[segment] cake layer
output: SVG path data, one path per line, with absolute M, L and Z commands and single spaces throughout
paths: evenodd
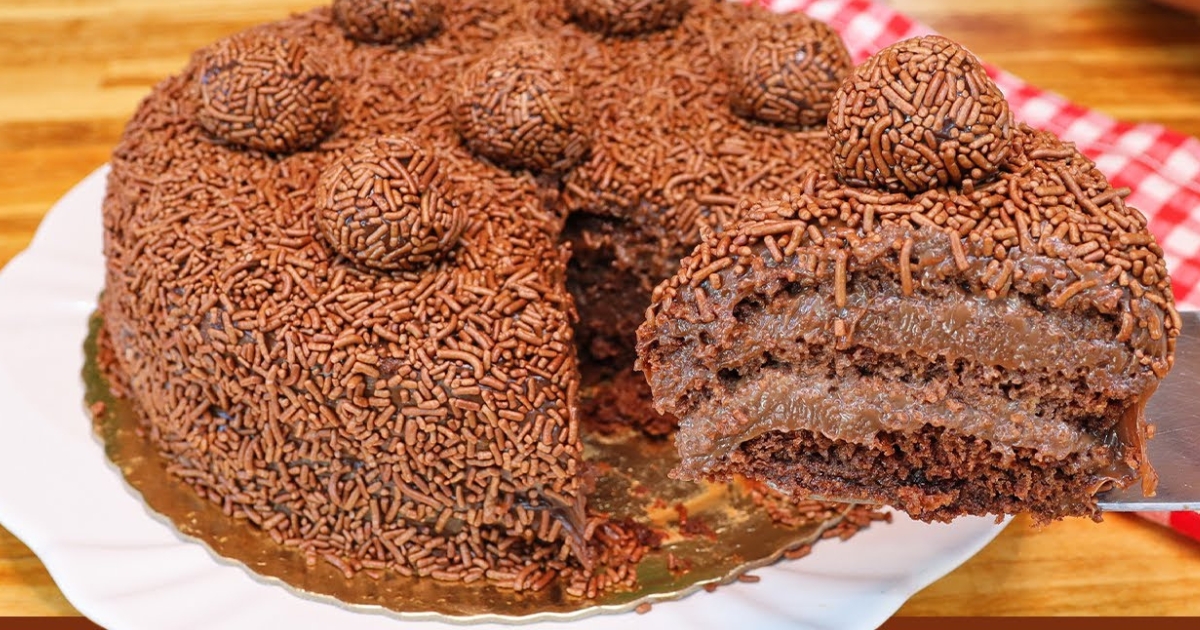
M 1106 469 L 1113 456 L 1101 445 L 1063 460 L 1042 460 L 1021 449 L 1006 457 L 992 451 L 983 440 L 947 429 L 927 427 L 916 432 L 880 433 L 869 446 L 832 440 L 806 431 L 788 433 L 770 432 L 741 445 L 716 474 L 738 473 L 769 481 L 774 488 L 794 496 L 842 497 L 894 506 L 923 521 L 947 521 L 963 513 L 974 514 L 1032 512 L 1039 521 L 1045 516 L 1095 516 L 1095 491 L 1104 482 L 1093 471 Z
M 671 410 L 687 418 L 679 442 L 684 476 L 701 477 L 741 443 L 769 431 L 809 430 L 827 438 L 869 445 L 877 433 L 916 430 L 926 425 L 946 427 L 978 438 L 1002 455 L 1020 447 L 1052 461 L 1098 444 L 1119 444 L 1118 435 L 1136 434 L 1136 427 L 1120 427 L 1121 421 L 1137 421 L 1123 410 L 1155 383 L 1153 375 L 1144 373 L 1127 344 L 1115 340 L 1112 321 L 1083 314 L 1049 313 L 1015 293 L 1000 301 L 964 291 L 952 277 L 930 292 L 904 297 L 901 285 L 886 274 L 848 273 L 844 307 L 838 308 L 836 296 L 816 288 L 815 278 L 794 275 L 784 284 L 775 271 L 764 269 L 724 285 L 733 294 L 748 292 L 747 297 L 728 299 L 734 306 L 728 315 L 707 323 L 676 320 L 665 327 L 682 342 L 677 351 L 717 367 L 717 379 L 711 379 L 707 368 L 676 369 L 656 378 L 662 392 L 681 391 L 682 404 Z M 941 234 L 912 248 L 914 252 L 953 259 Z M 833 328 L 840 317 L 848 332 L 840 339 Z M 1036 261 L 1034 267 L 1062 265 L 1045 259 Z
M 577 213 L 568 218 L 563 238 L 571 247 L 567 286 L 572 295 L 579 313 L 577 336 L 585 372 L 592 367 L 609 371 L 632 365 L 635 355 L 636 330 L 643 320 L 644 309 L 655 284 L 673 272 L 686 251 L 683 247 L 665 248 L 661 228 L 613 218 Z
M 660 349 L 683 357 L 682 368 L 653 375 L 657 392 L 669 412 L 688 414 L 695 395 L 709 388 L 709 371 L 753 373 L 762 363 L 833 362 L 832 354 L 866 349 L 877 355 L 907 358 L 908 370 L 925 363 L 939 363 L 943 370 L 972 371 L 1018 394 L 1023 385 L 1041 383 L 1044 388 L 1060 387 L 1059 397 L 1080 405 L 1080 396 L 1100 392 L 1109 397 L 1129 397 L 1144 389 L 1154 376 L 1145 372 L 1130 345 L 1158 354 L 1165 350 L 1166 338 L 1153 339 L 1146 328 L 1132 333 L 1128 341 L 1118 340 L 1120 319 L 1091 312 L 1062 313 L 1051 310 L 1046 302 L 1078 281 L 1068 266 L 1058 259 L 1017 253 L 1010 257 L 1012 292 L 1003 298 L 990 299 L 981 283 L 989 260 L 969 255 L 960 269 L 947 235 L 889 227 L 878 231 L 879 239 L 863 243 L 849 251 L 841 306 L 829 273 L 837 255 L 821 248 L 798 249 L 795 265 L 758 265 L 737 273 L 732 266 L 715 273 L 721 288 L 706 291 L 706 301 L 727 305 L 710 318 L 678 318 L 663 322 Z M 895 248 L 881 245 L 898 242 L 912 256 L 911 295 L 905 295 Z M 1099 303 L 1118 301 L 1113 288 L 1096 285 L 1076 296 Z M 759 245 L 754 253 L 768 260 L 771 252 Z M 1019 380 L 1004 382 L 1004 375 L 1019 371 Z

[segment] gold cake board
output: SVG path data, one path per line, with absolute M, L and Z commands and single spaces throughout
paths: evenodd
M 649 438 L 633 432 L 617 436 L 585 436 L 585 459 L 599 464 L 596 488 L 589 498 L 592 507 L 617 519 L 629 518 L 664 534 L 662 547 L 650 551 L 637 566 L 636 589 L 606 592 L 594 599 L 569 596 L 555 583 L 540 592 L 513 592 L 479 582 L 470 584 L 388 574 L 376 579 L 361 572 L 350 580 L 326 562 L 308 566 L 302 552 L 282 547 L 248 521 L 231 518 L 166 471 L 164 461 L 138 430 L 138 419 L 128 401 L 114 397 L 96 361 L 101 320 L 93 316 L 85 346 L 84 378 L 87 404 L 93 411 L 93 427 L 109 458 L 155 518 L 172 526 L 184 539 L 202 544 L 219 560 L 243 567 L 258 581 L 284 586 L 295 594 L 360 612 L 385 614 L 408 620 L 431 620 L 456 623 L 564 621 L 600 614 L 627 612 L 643 605 L 678 599 L 708 586 L 732 582 L 749 570 L 777 562 L 786 551 L 817 541 L 825 531 L 839 523 L 851 506 L 842 506 L 835 517 L 819 519 L 790 515 L 796 526 L 778 524 L 752 498 L 745 483 L 697 483 L 672 480 L 667 474 L 678 462 L 673 440 Z M 680 512 L 703 523 L 703 534 L 686 534 L 680 527 Z M 687 571 L 670 570 L 667 555 L 673 556 L 675 567 L 687 567 Z

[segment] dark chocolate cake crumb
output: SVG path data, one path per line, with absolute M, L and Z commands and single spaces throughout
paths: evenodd
M 995 454 L 983 440 L 930 428 L 906 434 L 881 434 L 873 445 L 860 445 L 830 439 L 805 431 L 787 435 L 773 432 L 747 442 L 731 459 L 731 467 L 758 475 L 770 475 L 781 490 L 824 493 L 828 496 L 845 496 L 852 491 L 859 500 L 892 505 L 921 520 L 948 521 L 964 513 L 980 514 L 1030 511 L 1035 522 L 1046 523 L 1048 514 L 1098 518 L 1093 501 L 1077 501 L 1076 496 L 1087 495 L 1094 483 L 1091 460 L 1099 455 L 1093 451 L 1071 458 L 1068 464 L 1037 457 L 1033 451 L 1019 450 L 1015 459 Z
M 572 75 L 547 44 L 532 37 L 521 37 L 499 45 L 493 53 L 463 73 L 455 98 L 454 115 L 465 143 L 476 153 L 505 166 L 563 173 L 583 158 L 591 143 L 590 115 Z
M 905 40 L 886 48 L 856 69 L 837 92 L 828 124 L 829 135 L 835 140 L 834 165 L 839 177 L 849 185 L 871 187 L 890 192 L 920 193 L 935 187 L 963 184 L 967 190 L 993 178 L 1009 156 L 1013 119 L 1007 102 L 977 59 L 964 48 L 938 35 Z
M 409 270 L 423 267 L 444 255 L 455 245 L 465 226 L 464 212 L 456 201 L 445 199 L 446 174 L 441 172 L 440 159 L 404 136 L 372 137 L 357 144 L 322 174 L 316 189 L 319 226 L 330 245 L 346 258 L 376 269 L 387 270 Z
M 642 375 L 628 367 L 609 375 L 601 381 L 591 385 L 581 394 L 580 411 L 585 425 L 589 430 L 611 434 L 632 428 L 651 437 L 664 437 L 675 432 L 679 423 L 675 417 L 655 411 L 649 387 Z
M 587 29 L 610 35 L 636 35 L 668 28 L 677 24 L 690 7 L 692 0 L 566 0 L 567 7 L 572 17 Z
M 197 122 L 216 138 L 235 145 L 268 152 L 288 153 L 308 148 L 320 141 L 332 131 L 337 121 L 338 88 L 320 58 L 309 54 L 305 47 L 295 41 L 262 31 L 249 31 L 222 40 L 201 53 L 201 71 L 197 74 L 195 88 L 200 105 L 196 115 Z
M 441 21 L 444 9 L 442 0 L 334 0 L 332 7 L 334 18 L 350 37 L 359 41 L 380 44 L 404 44 L 422 38 L 436 29 Z
M 759 481 L 748 479 L 742 481 L 747 487 L 750 498 L 758 507 L 766 512 L 777 525 L 794 527 L 807 523 L 827 520 L 836 516 L 843 506 L 813 500 L 797 499 L 783 492 L 774 489 Z
M 808 128 L 825 125 L 831 108 L 830 93 L 835 92 L 853 68 L 851 57 L 837 33 L 827 24 L 797 13 L 755 22 L 739 36 L 729 58 L 729 72 L 731 84 L 731 107 L 741 116 L 766 122 Z

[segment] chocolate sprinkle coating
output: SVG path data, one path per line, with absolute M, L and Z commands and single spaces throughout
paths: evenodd
M 403 44 L 417 40 L 431 33 L 439 26 L 444 10 L 442 0 L 333 0 L 333 14 L 336 21 L 352 39 L 364 42 L 379 44 Z
M 297 42 L 259 31 L 249 31 L 223 40 L 200 53 L 202 71 L 197 74 L 195 89 L 201 105 L 196 114 L 196 121 L 216 138 L 238 146 L 274 153 L 289 153 L 309 148 L 324 139 L 334 128 L 337 122 L 338 88 L 319 58 L 312 56 Z
M 851 57 L 837 32 L 826 24 L 797 13 L 757 22 L 741 34 L 729 56 L 729 72 L 731 85 L 730 104 L 737 115 L 765 122 L 806 128 L 826 125 L 831 106 L 829 94 L 835 92 L 853 68 Z
M 590 116 L 574 80 L 566 68 L 546 45 L 532 37 L 520 37 L 499 45 L 493 53 L 464 72 L 455 98 L 454 115 L 465 144 L 477 154 L 509 167 L 556 172 L 566 171 L 582 159 L 590 146 Z
M 562 0 L 446 0 L 441 27 L 412 46 L 376 46 L 348 37 L 329 6 L 256 29 L 258 36 L 291 41 L 324 63 L 339 91 L 337 132 L 302 152 L 284 155 L 241 150 L 213 139 L 198 125 L 200 57 L 179 76 L 164 80 L 142 104 L 115 151 L 104 210 L 108 275 L 100 308 L 113 349 L 107 372 L 139 407 L 147 436 L 168 463 L 168 471 L 234 518 L 264 530 L 281 545 L 352 574 L 396 573 L 457 582 L 483 581 L 517 591 L 556 588 L 578 598 L 633 585 L 645 544 L 630 527 L 587 508 L 590 474 L 582 456 L 577 331 L 591 328 L 579 318 L 613 304 L 622 310 L 621 334 L 629 336 L 655 282 L 671 273 L 704 232 L 740 216 L 739 197 L 784 190 L 812 168 L 829 169 L 826 133 L 750 123 L 731 113 L 723 57 L 743 25 L 766 15 L 763 9 L 730 2 L 698 2 L 675 28 L 633 37 L 601 37 L 572 23 Z M 599 125 L 569 129 L 593 146 L 563 178 L 509 169 L 479 158 L 463 141 L 454 111 L 458 77 L 495 58 L 498 43 L 526 38 L 548 42 L 561 75 L 538 75 L 553 95 L 572 77 Z M 354 179 L 339 162 L 360 163 L 373 188 L 378 182 L 353 155 L 396 135 L 408 138 L 437 163 L 440 198 L 464 213 L 459 242 L 419 268 L 381 271 L 336 252 L 321 215 L 340 203 L 316 192 L 324 174 L 329 191 Z M 585 247 L 620 260 L 584 265 L 629 280 L 630 292 L 607 292 L 607 284 L 587 303 L 568 294 L 568 254 L 582 261 Z M 545 133 L 543 101 L 524 100 L 530 108 L 505 110 Z M 379 177 L 385 181 L 429 171 L 410 162 Z M 377 202 L 374 191 L 354 189 L 355 208 Z M 407 211 L 387 220 L 420 226 Z M 575 224 L 576 216 L 600 222 L 596 231 Z M 416 202 L 387 198 L 402 210 Z
M 441 171 L 439 159 L 406 136 L 371 138 L 359 143 L 323 173 L 317 185 L 318 223 L 328 242 L 343 256 L 369 267 L 384 270 L 411 270 L 421 268 L 442 257 L 455 245 L 465 226 L 464 212 L 457 204 L 446 200 L 443 192 L 446 176 Z
M 142 410 L 146 434 L 166 460 L 168 472 L 239 520 L 262 529 L 279 543 L 350 574 L 384 572 L 458 582 L 485 581 L 517 591 L 558 587 L 580 598 L 633 583 L 644 546 L 630 530 L 586 509 L 587 484 L 577 412 L 578 378 L 571 325 L 575 311 L 564 286 L 566 256 L 556 242 L 562 220 L 542 206 L 542 187 L 526 172 L 514 173 L 476 158 L 459 142 L 448 107 L 451 77 L 489 53 L 496 32 L 525 32 L 555 16 L 552 10 L 521 12 L 496 0 L 461 0 L 432 45 L 399 48 L 364 45 L 346 37 L 326 8 L 262 27 L 274 37 L 296 42 L 326 62 L 345 87 L 340 132 L 310 151 L 280 157 L 212 142 L 194 121 L 198 100 L 187 97 L 199 71 L 198 63 L 160 84 L 135 115 L 115 152 L 104 213 L 108 275 L 100 309 L 117 359 L 108 371 Z M 316 189 L 322 174 L 360 141 L 407 134 L 438 161 L 449 199 L 457 200 L 467 220 L 458 246 L 420 270 L 381 273 L 335 254 L 321 232 Z
M 573 18 L 587 29 L 608 35 L 636 35 L 665 29 L 677 25 L 690 8 L 691 0 L 566 0 L 567 8 Z
M 995 177 L 1009 156 L 1012 133 L 1012 118 L 1008 103 L 976 58 L 958 44 L 937 35 L 907 39 L 884 49 L 856 69 L 837 92 L 827 127 L 836 147 L 833 156 L 836 173 L 846 184 L 914 194 L 940 186 L 963 184 L 976 186 Z

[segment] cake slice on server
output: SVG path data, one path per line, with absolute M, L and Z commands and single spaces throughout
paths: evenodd
M 679 477 L 689 478 L 750 476 L 798 496 L 816 495 L 890 504 L 922 520 L 947 520 L 960 515 L 1030 512 L 1039 520 L 1078 515 L 1098 517 L 1097 492 L 1141 481 L 1144 492 L 1153 492 L 1157 480 L 1146 454 L 1145 402 L 1171 367 L 1179 323 L 1161 250 L 1147 230 L 1145 219 L 1072 144 L 1015 122 L 1001 93 L 971 53 L 941 37 L 922 37 L 888 47 L 857 68 L 836 95 L 827 126 L 834 141 L 833 173 L 811 173 L 792 193 L 758 201 L 737 223 L 706 238 L 674 276 L 658 287 L 638 337 L 639 367 L 645 372 L 660 410 L 681 417 Z

